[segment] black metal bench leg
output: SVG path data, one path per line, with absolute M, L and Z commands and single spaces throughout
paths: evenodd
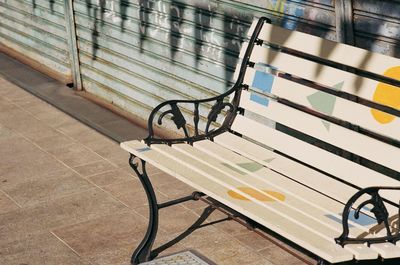
M 131 258 L 131 264 L 135 265 L 144 262 L 151 260 L 151 250 L 157 234 L 158 226 L 158 210 L 159 210 L 155 193 L 147 174 L 145 167 L 146 163 L 144 160 L 138 159 L 133 155 L 131 155 L 129 160 L 129 164 L 138 176 L 145 190 L 148 199 L 149 205 L 149 223 L 147 231 L 144 238 L 134 252 Z

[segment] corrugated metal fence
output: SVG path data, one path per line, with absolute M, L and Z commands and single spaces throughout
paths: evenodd
M 46 0 L 0 0 L 0 43 L 18 53 L 46 67 L 49 73 L 53 74 L 66 83 L 72 82 L 72 73 L 70 64 L 68 36 L 66 28 L 64 1 L 60 0 L 54 0 L 50 1 Z
M 400 57 L 400 40 L 399 19 L 400 1 L 344 0 L 199 0 L 92 0 L 0 0 L 0 44 L 10 47 L 50 67 L 67 76 L 75 74 L 82 78 L 82 88 L 143 119 L 147 117 L 152 108 L 166 99 L 179 98 L 206 98 L 225 91 L 231 84 L 232 76 L 243 39 L 253 19 L 264 15 L 270 17 L 274 24 L 343 42 L 353 43 L 358 46 Z M 65 14 L 74 14 L 73 18 L 65 20 Z M 73 45 L 75 40 L 78 45 L 73 48 L 67 48 L 68 44 Z M 65 7 L 72 9 L 64 11 Z

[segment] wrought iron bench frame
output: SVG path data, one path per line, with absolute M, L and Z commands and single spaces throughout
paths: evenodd
M 179 143 L 184 143 L 193 144 L 194 142 L 207 139 L 212 141 L 214 137 L 230 130 L 237 114 L 243 111 L 239 106 L 240 95 L 242 90 L 248 90 L 248 85 L 242 85 L 247 67 L 251 65 L 250 58 L 254 45 L 262 45 L 263 41 L 257 38 L 260 32 L 264 23 L 272 23 L 267 17 L 261 17 L 258 22 L 251 37 L 246 51 L 240 67 L 240 71 L 237 79 L 233 87 L 226 92 L 212 98 L 196 100 L 170 100 L 162 103 L 153 109 L 148 119 L 148 137 L 143 140 L 148 146 L 155 144 L 164 144 L 171 145 Z M 389 221 L 389 215 L 384 203 L 387 203 L 399 208 L 399 206 L 382 198 L 379 194 L 379 190 L 400 190 L 400 187 L 370 187 L 360 190 L 349 199 L 344 208 L 342 224 L 343 228 L 343 232 L 339 237 L 335 238 L 336 243 L 342 246 L 349 244 L 367 244 L 389 242 L 395 243 L 400 240 L 400 233 L 390 228 Z M 152 247 L 157 234 L 159 217 L 158 210 L 190 200 L 200 200 L 205 194 L 197 192 L 185 197 L 162 203 L 158 203 L 153 187 L 146 171 L 146 162 L 132 154 L 131 155 L 128 162 L 139 178 L 145 190 L 149 204 L 150 215 L 148 229 L 143 239 L 132 255 L 131 264 L 138 264 L 155 258 L 159 253 L 152 252 Z M 378 224 L 384 224 L 387 234 L 386 236 L 371 238 L 363 238 L 361 239 L 349 237 L 349 218 L 353 205 L 359 198 L 368 193 L 372 198 L 362 203 L 354 212 L 355 219 L 359 219 L 359 214 L 362 207 L 368 204 L 372 205 L 371 212 L 376 218 Z M 157 121 L 157 125 L 162 125 L 164 117 L 170 117 L 178 129 L 183 131 L 185 137 L 170 139 L 164 139 L 156 137 L 154 131 L 154 122 L 160 110 L 165 107 L 169 107 L 169 109 L 161 113 Z M 199 132 L 199 105 L 203 103 L 215 102 L 207 116 L 206 128 L 204 132 Z M 183 115 L 179 105 L 183 103 L 194 104 L 193 121 L 194 133 L 190 135 L 187 122 Z M 216 129 L 210 130 L 210 126 L 224 110 L 226 114 L 222 124 Z M 229 101 L 225 100 L 233 94 L 233 100 Z M 324 262 L 320 259 L 319 264 Z M 400 228 L 400 219 L 398 226 Z

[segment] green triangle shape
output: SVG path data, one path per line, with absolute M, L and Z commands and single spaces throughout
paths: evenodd
M 344 81 L 343 81 L 339 83 L 338 83 L 332 87 L 338 91 L 342 91 L 341 90 L 344 84 Z
M 263 160 L 264 161 L 268 163 L 272 162 L 275 158 L 276 157 L 272 158 L 271 158 Z
M 312 107 L 316 110 L 325 114 L 330 115 L 333 113 L 334 106 L 336 101 L 336 97 L 332 95 L 319 91 L 307 97 L 308 100 Z
M 322 122 L 325 128 L 329 131 L 330 127 L 330 123 L 326 121 L 322 120 Z
M 226 163 L 223 163 L 221 164 L 228 168 L 242 175 L 246 175 L 246 173 Z
M 238 163 L 237 165 L 251 172 L 254 172 L 259 170 L 259 169 L 263 168 L 263 165 L 260 164 L 255 162 L 249 162 L 247 163 Z
M 332 115 L 335 106 L 336 100 L 336 96 L 320 91 L 318 91 L 308 96 L 307 98 L 312 107 L 316 110 L 330 116 Z M 343 80 L 342 82 L 338 83 L 333 86 L 333 88 L 339 91 L 342 89 L 344 82 Z M 328 131 L 330 127 L 330 123 L 322 120 L 322 122 L 324 126 Z

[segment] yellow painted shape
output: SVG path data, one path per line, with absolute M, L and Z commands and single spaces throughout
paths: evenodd
M 373 101 L 381 104 L 389 106 L 396 109 L 400 109 L 400 88 L 395 86 L 383 83 L 379 83 L 376 89 L 373 97 Z M 396 117 L 392 115 L 386 113 L 375 109 L 371 109 L 371 112 L 375 120 L 382 124 L 386 124 L 392 122 Z M 384 76 L 399 80 L 400 80 L 400 66 L 396 66 L 398 67 L 393 67 L 387 70 L 384 74 Z
M 252 188 L 248 187 L 238 187 L 237 189 L 250 196 L 257 200 L 267 202 L 272 202 L 277 200 L 284 201 L 286 196 L 281 193 L 273 191 L 265 190 L 262 191 L 266 193 L 265 194 L 258 191 Z M 236 199 L 249 201 L 251 200 L 247 198 L 236 192 L 232 190 L 228 190 L 228 195 Z

